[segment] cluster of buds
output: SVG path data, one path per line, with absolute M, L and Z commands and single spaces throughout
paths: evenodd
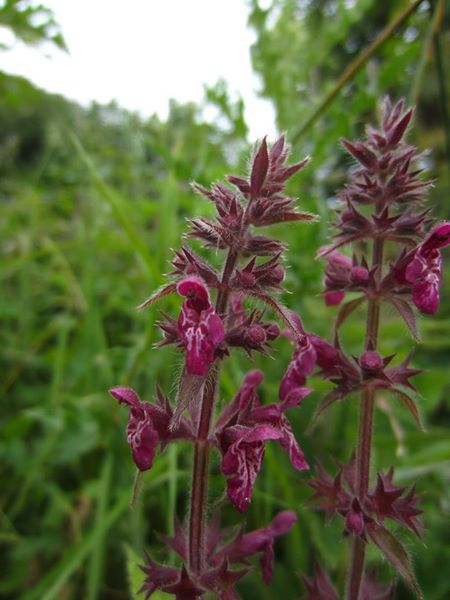
M 413 114 L 412 109 L 405 110 L 402 100 L 393 106 L 387 99 L 379 128 L 368 127 L 365 141 L 342 140 L 343 146 L 356 162 L 346 186 L 338 194 L 340 201 L 334 226 L 336 232 L 332 243 L 320 249 L 319 256 L 325 259 L 324 295 L 326 306 L 339 306 L 332 344 L 312 334 L 305 334 L 307 339 L 295 340 L 296 347 L 290 364 L 281 384 L 282 394 L 288 395 L 303 387 L 316 365 L 320 368 L 318 375 L 334 385 L 319 405 L 312 422 L 336 401 L 361 392 L 361 413 L 356 455 L 349 465 L 341 465 L 336 477 L 332 478 L 319 465 L 317 478 L 310 483 L 315 492 L 313 498 L 328 518 L 338 513 L 344 520 L 344 535 L 353 538 L 346 596 L 350 600 L 361 598 L 391 598 L 392 589 L 380 590 L 368 584 L 364 571 L 365 546 L 369 543 L 376 545 L 416 594 L 421 597 L 408 554 L 401 541 L 386 525 L 385 520 L 394 520 L 421 536 L 418 501 L 414 491 L 393 484 L 393 470 L 377 475 L 376 483 L 370 487 L 370 475 L 373 413 L 378 389 L 400 398 L 420 427 L 420 419 L 411 378 L 421 371 L 409 367 L 412 353 L 402 362 L 392 366 L 394 355 L 382 357 L 378 351 L 380 312 L 385 304 L 393 306 L 417 340 L 416 313 L 434 314 L 438 310 L 442 271 L 441 249 L 450 243 L 450 223 L 432 224 L 428 210 L 422 206 L 430 182 L 422 178 L 422 172 L 418 165 L 419 153 L 403 139 Z M 360 356 L 348 356 L 340 344 L 338 330 L 355 309 L 367 305 L 367 322 L 364 348 Z M 304 579 L 310 598 L 324 600 L 338 597 L 323 571 L 319 570 L 315 579 Z M 340 250 L 350 244 L 352 248 L 351 257 Z M 353 297 L 343 301 L 350 291 Z
M 142 304 L 143 309 L 169 294 L 176 293 L 184 299 L 177 319 L 163 313 L 159 323 L 164 339 L 156 346 L 175 345 L 184 355 L 184 362 L 174 406 L 159 388 L 154 403 L 142 402 L 131 388 L 119 387 L 111 389 L 111 396 L 129 408 L 128 441 L 136 467 L 142 472 L 151 468 L 156 451 L 180 440 L 191 442 L 194 447 L 193 475 L 188 516 L 184 525 L 176 521 L 174 537 L 161 536 L 168 548 L 174 550 L 180 558 L 180 567 L 164 566 L 147 557 L 143 590 L 149 598 L 155 590 L 161 590 L 182 599 L 201 598 L 208 590 L 227 600 L 238 598 L 234 585 L 247 571 L 249 557 L 259 555 L 264 581 L 269 582 L 272 572 L 274 539 L 290 530 L 296 520 L 294 512 L 282 512 L 275 517 L 270 525 L 248 533 L 242 531 L 233 537 L 221 530 L 217 514 L 208 525 L 207 478 L 207 453 L 214 450 L 221 455 L 221 469 L 226 479 L 227 494 L 233 506 L 241 513 L 249 508 L 256 478 L 261 468 L 267 440 L 275 440 L 287 452 L 292 466 L 299 471 L 308 469 L 308 464 L 295 438 L 285 411 L 296 407 L 311 390 L 305 386 L 294 394 L 280 391 L 280 402 L 262 404 L 256 389 L 263 379 L 262 372 L 254 370 L 247 374 L 238 392 L 219 414 L 215 414 L 215 401 L 221 362 L 239 347 L 251 357 L 253 352 L 268 354 L 271 344 L 280 334 L 279 325 L 265 318 L 265 310 L 246 310 L 246 298 L 256 299 L 275 312 L 299 343 L 308 339 L 298 323 L 278 299 L 285 273 L 282 263 L 285 245 L 278 240 L 255 233 L 254 228 L 290 221 L 310 221 L 314 216 L 296 211 L 293 199 L 285 194 L 285 182 L 306 164 L 307 160 L 286 167 L 288 148 L 282 135 L 271 148 L 263 141 L 255 151 L 249 179 L 231 176 L 227 180 L 235 189 L 221 183 L 214 184 L 210 190 L 194 183 L 194 189 L 214 204 L 217 214 L 215 220 L 198 217 L 191 219 L 187 238 L 199 240 L 205 248 L 223 249 L 226 253 L 222 272 L 217 270 L 187 244 L 175 251 L 169 282 Z
M 346 291 L 365 291 L 369 284 L 370 272 L 364 257 L 359 265 L 356 256 L 351 259 L 335 249 L 327 257 L 327 262 L 324 281 L 325 291 L 324 298 L 327 306 L 332 306 L 340 304 L 344 297 Z

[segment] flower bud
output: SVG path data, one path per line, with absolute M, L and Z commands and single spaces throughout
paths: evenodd
M 245 329 L 244 338 L 245 342 L 244 343 L 246 347 L 257 349 L 263 345 L 266 340 L 266 333 L 263 327 L 259 325 L 255 324 Z
M 353 266 L 350 273 L 350 278 L 351 282 L 357 285 L 366 285 L 369 280 L 369 274 L 367 269 L 361 266 Z
M 345 296 L 345 292 L 341 291 L 327 291 L 324 295 L 325 302 L 326 306 L 334 306 L 339 305 Z
M 354 498 L 352 502 L 351 509 L 347 513 L 345 520 L 345 530 L 354 535 L 362 535 L 364 531 L 364 518 L 358 498 Z
M 375 351 L 365 351 L 359 359 L 359 364 L 362 370 L 368 372 L 366 373 L 374 374 L 382 370 L 384 365 L 383 360 L 379 353 Z
M 269 322 L 265 324 L 264 325 L 265 332 L 266 334 L 267 340 L 272 341 L 279 337 L 280 333 L 280 330 L 278 326 L 275 322 Z

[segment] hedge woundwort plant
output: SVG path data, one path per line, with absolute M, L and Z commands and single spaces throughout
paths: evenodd
M 161 389 L 157 389 L 155 403 L 142 402 L 131 388 L 119 387 L 111 389 L 112 396 L 129 408 L 128 440 L 136 466 L 141 472 L 150 469 L 157 449 L 180 440 L 191 442 L 193 447 L 193 466 L 188 513 L 183 525 L 175 519 L 174 537 L 164 536 L 165 545 L 180 556 L 181 568 L 165 566 L 147 557 L 143 590 L 148 598 L 157 588 L 184 600 L 199 598 L 208 590 L 227 600 L 238 598 L 234 585 L 248 570 L 248 558 L 255 554 L 259 556 L 265 582 L 271 579 L 274 538 L 287 532 L 296 521 L 295 513 L 288 511 L 278 514 L 269 525 L 248 533 L 241 531 L 233 536 L 220 527 L 218 512 L 210 518 L 208 512 L 208 491 L 209 453 L 221 453 L 221 469 L 227 480 L 227 495 L 237 511 L 245 511 L 250 504 L 253 487 L 264 456 L 264 445 L 267 440 L 277 440 L 288 453 L 293 468 L 304 471 L 308 465 L 294 437 L 285 411 L 296 406 L 311 390 L 291 377 L 285 377 L 280 388 L 280 403 L 262 405 L 256 391 L 263 378 L 262 372 L 255 370 L 248 373 L 235 397 L 219 412 L 216 407 L 221 363 L 238 347 L 251 355 L 255 350 L 266 355 L 271 344 L 280 334 L 277 324 L 265 320 L 263 311 L 245 309 L 245 299 L 250 297 L 268 305 L 289 328 L 295 339 L 301 344 L 305 336 L 301 327 L 276 297 L 284 277 L 282 258 L 285 245 L 276 239 L 256 234 L 253 229 L 283 222 L 312 220 L 312 215 L 295 211 L 293 199 L 284 194 L 285 182 L 306 164 L 307 159 L 291 166 L 285 166 L 288 150 L 283 135 L 269 150 L 264 139 L 254 154 L 249 180 L 231 176 L 227 178 L 237 191 L 221 183 L 214 184 L 210 190 L 194 184 L 194 189 L 214 204 L 217 214 L 215 221 L 199 217 L 191 219 L 188 237 L 200 240 L 206 248 L 223 252 L 225 256 L 220 273 L 186 244 L 176 251 L 170 281 L 141 306 L 146 307 L 162 297 L 176 292 L 185 299 L 177 319 L 164 314 L 160 324 L 164 337 L 160 345 L 174 344 L 185 354 L 185 364 L 179 381 L 175 409 Z
M 276 297 L 285 275 L 281 260 L 285 247 L 280 241 L 254 233 L 254 228 L 290 221 L 312 220 L 312 215 L 295 211 L 293 199 L 284 194 L 285 182 L 306 164 L 307 160 L 285 167 L 288 152 L 283 135 L 269 150 L 264 139 L 254 154 L 249 179 L 227 177 L 236 190 L 218 182 L 209 190 L 195 184 L 194 189 L 213 203 L 218 214 L 214 221 L 198 217 L 192 219 L 187 237 L 199 239 L 206 248 L 225 252 L 221 273 L 186 245 L 175 253 L 170 281 L 141 306 L 147 306 L 176 291 L 184 300 L 178 319 L 162 313 L 163 340 L 159 345 L 174 344 L 186 355 L 174 407 L 159 387 L 154 403 L 142 402 L 131 388 L 112 388 L 111 395 L 129 408 L 128 440 L 136 466 L 141 472 L 150 469 L 157 449 L 181 440 L 193 445 L 193 465 L 188 514 L 183 524 L 175 518 L 174 536 L 161 536 L 167 547 L 180 556 L 180 568 L 159 564 L 147 555 L 143 590 L 149 598 L 157 588 L 184 600 L 200 598 L 209 590 L 224 600 L 238 599 L 234 584 L 248 572 L 248 557 L 258 554 L 266 583 L 271 579 L 274 538 L 288 531 L 296 521 L 295 513 L 287 511 L 278 514 L 269 525 L 248 533 L 221 530 L 219 510 L 208 512 L 209 453 L 219 452 L 229 499 L 237 510 L 244 512 L 251 502 L 253 487 L 263 459 L 266 440 L 277 440 L 287 453 L 294 468 L 301 471 L 309 468 L 284 412 L 297 406 L 311 390 L 305 383 L 317 364 L 320 376 L 334 384 L 317 409 L 313 422 L 331 405 L 350 396 L 361 398 L 357 447 L 348 464 L 340 464 L 334 479 L 319 464 L 316 477 L 308 484 L 315 490 L 311 501 L 330 518 L 337 514 L 344 519 L 344 535 L 350 538 L 351 548 L 346 589 L 346 600 L 392 600 L 395 587 L 379 585 L 364 569 L 366 545 L 373 543 L 421 599 L 407 550 L 385 523 L 393 520 L 421 537 L 422 527 L 414 485 L 410 490 L 395 484 L 393 468 L 370 479 L 374 412 L 378 390 L 400 399 L 420 427 L 420 419 L 411 378 L 420 371 L 410 367 L 411 353 L 393 367 L 394 355 L 382 356 L 379 352 L 381 309 L 386 304 L 394 308 L 417 340 L 415 309 L 428 315 L 437 312 L 442 274 L 441 248 L 450 244 L 450 222 L 430 227 L 429 209 L 422 207 L 430 182 L 421 178 L 418 151 L 403 140 L 413 112 L 404 110 L 403 101 L 393 106 L 387 99 L 379 129 L 368 127 L 366 140 L 353 143 L 343 139 L 343 145 L 357 163 L 340 195 L 341 205 L 337 210 L 336 235 L 318 254 L 326 260 L 324 301 L 330 306 L 340 305 L 332 344 L 305 330 L 299 317 L 285 308 Z M 280 403 L 262 405 L 256 391 L 264 376 L 261 371 L 249 371 L 234 398 L 219 411 L 216 406 L 221 363 L 236 349 L 265 354 L 280 332 L 277 324 L 265 320 L 263 311 L 245 309 L 246 298 L 260 300 L 276 312 L 296 347 L 279 387 Z M 360 356 L 346 356 L 337 332 L 346 319 L 363 304 L 367 310 L 365 338 Z M 338 595 L 320 565 L 314 577 L 304 577 L 308 600 L 338 600 Z M 353 246 L 352 259 L 338 250 L 348 244 Z M 357 295 L 341 305 L 347 292 Z
M 399 539 L 386 525 L 386 521 L 395 521 L 421 537 L 422 527 L 415 488 L 408 489 L 395 484 L 393 468 L 370 479 L 373 424 L 376 394 L 380 390 L 400 399 L 420 427 L 420 418 L 414 395 L 415 389 L 410 379 L 420 371 L 410 368 L 411 352 L 401 363 L 391 366 L 395 355 L 383 356 L 378 352 L 382 305 L 391 305 L 405 322 L 413 337 L 417 339 L 415 308 L 426 314 L 433 314 L 438 310 L 442 270 L 440 249 L 450 243 L 450 223 L 442 223 L 430 228 L 429 210 L 422 205 L 430 182 L 421 179 L 417 149 L 403 141 L 413 113 L 412 109 L 405 111 L 401 101 L 394 106 L 387 99 L 379 128 L 368 127 L 366 140 L 356 142 L 342 141 L 345 148 L 358 164 L 350 173 L 349 182 L 339 194 L 341 202 L 334 225 L 337 232 L 331 244 L 321 249 L 319 255 L 326 259 L 325 280 L 325 300 L 328 305 L 340 305 L 348 291 L 357 295 L 342 305 L 338 313 L 333 345 L 311 334 L 299 341 L 290 368 L 292 374 L 302 386 L 316 364 L 321 368 L 319 375 L 336 386 L 323 400 L 316 413 L 316 417 L 334 403 L 358 392 L 360 399 L 360 416 L 357 448 L 348 464 L 339 464 L 339 471 L 333 479 L 319 464 L 316 478 L 309 483 L 315 492 L 312 499 L 317 508 L 324 510 L 327 518 L 340 514 L 344 521 L 344 535 L 350 537 L 351 549 L 346 588 L 346 600 L 387 600 L 394 597 L 393 585 L 382 586 L 364 573 L 365 551 L 369 543 L 375 544 L 420 599 L 422 595 L 415 578 L 408 553 Z M 338 329 L 354 310 L 363 304 L 368 308 L 364 346 L 360 357 L 347 356 L 339 342 Z M 315 578 L 304 578 L 309 600 L 338 600 L 338 596 L 323 570 L 319 566 Z M 354 257 L 349 258 L 337 249 L 352 244 Z

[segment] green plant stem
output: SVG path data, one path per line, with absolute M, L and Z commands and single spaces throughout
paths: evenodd
M 365 48 L 350 64 L 342 73 L 331 90 L 323 99 L 318 106 L 302 126 L 296 131 L 292 137 L 292 142 L 296 143 L 325 111 L 333 101 L 340 91 L 348 82 L 352 80 L 357 73 L 376 52 L 396 31 L 409 17 L 418 7 L 424 0 L 416 0 L 405 7 L 377 36 L 370 45 Z
M 189 567 L 195 573 L 200 574 L 205 561 L 204 551 L 205 551 L 204 537 L 206 509 L 207 505 L 209 434 L 214 408 L 214 404 L 219 374 L 219 367 L 214 365 L 204 387 L 197 434 L 195 442 L 189 517 L 189 530 L 188 549 Z M 227 285 L 237 260 L 238 255 L 237 251 L 230 249 L 225 265 L 222 277 L 222 288 L 218 294 L 216 304 L 216 312 L 223 317 L 226 313 L 229 295 Z
M 356 470 L 357 480 L 356 484 L 359 500 L 362 506 L 367 493 L 370 479 L 370 467 L 373 429 L 373 420 L 375 393 L 372 387 L 365 387 L 361 395 L 360 416 Z M 352 543 L 351 560 L 347 588 L 347 600 L 359 600 L 362 579 L 364 570 L 365 552 L 366 543 L 361 537 L 355 536 Z M 380 299 L 376 292 L 368 301 L 365 350 L 376 350 L 378 341 L 380 310 Z M 372 261 L 372 267 L 379 267 L 378 276 L 380 278 L 383 258 L 383 238 L 378 238 L 374 241 Z

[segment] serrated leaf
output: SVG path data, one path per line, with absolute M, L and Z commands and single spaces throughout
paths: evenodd
M 411 560 L 407 551 L 397 538 L 388 530 L 382 526 L 375 524 L 369 524 L 367 527 L 367 533 L 375 545 L 379 548 L 386 558 L 415 593 L 420 600 L 425 600 L 414 574 Z

